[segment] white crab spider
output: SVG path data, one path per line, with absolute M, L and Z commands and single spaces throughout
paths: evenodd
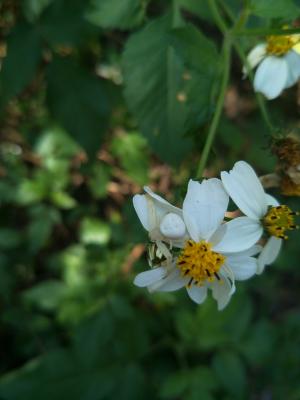
M 146 187 L 144 189 L 147 194 L 141 195 L 135 195 L 133 199 L 133 204 L 136 212 L 143 226 L 149 233 L 150 240 L 156 245 L 158 250 L 166 259 L 167 268 L 172 266 L 172 255 L 170 251 L 173 246 L 181 248 L 184 244 L 187 234 L 185 224 L 182 215 L 182 210 L 172 205 L 162 198 L 154 193 L 150 188 Z M 170 247 L 166 246 L 166 242 Z

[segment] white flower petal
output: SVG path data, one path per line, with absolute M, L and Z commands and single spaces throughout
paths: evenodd
M 262 235 L 263 229 L 259 221 L 253 220 L 247 217 L 238 217 L 229 222 L 225 224 L 227 228 L 223 237 L 219 243 L 215 246 L 213 248 L 214 251 L 224 253 L 234 253 L 243 251 L 248 249 L 254 245 L 258 241 Z
M 146 196 L 137 194 L 133 198 L 133 205 L 136 212 L 140 221 L 145 229 L 149 231 L 148 213 Z
M 192 287 L 187 288 L 187 291 L 189 296 L 192 300 L 198 304 L 202 304 L 205 300 L 207 296 L 207 287 L 203 286 L 201 287 L 194 285 L 190 286 Z
M 220 243 L 224 236 L 226 232 L 227 228 L 227 224 L 223 223 L 223 224 L 219 226 L 219 227 L 212 235 L 209 239 L 208 241 L 213 245 L 213 247 L 218 245 Z
M 165 211 L 166 212 L 171 212 L 175 213 L 179 215 L 182 215 L 182 210 L 174 206 L 170 203 L 168 202 L 160 196 L 153 192 L 149 187 L 145 186 L 144 189 L 147 194 L 153 199 L 156 200 L 156 203 L 160 204 Z
M 266 43 L 261 43 L 257 45 L 248 53 L 247 60 L 250 68 L 252 69 L 254 68 L 262 61 L 266 54 Z M 247 75 L 247 68 L 245 65 L 243 68 L 243 74 L 246 75 Z
M 257 269 L 257 260 L 253 257 L 248 257 L 237 255 L 235 256 L 231 256 L 227 258 L 226 263 L 232 271 L 234 275 L 236 280 L 244 280 L 248 279 L 254 275 L 256 273 Z
M 261 252 L 263 247 L 260 245 L 255 245 L 250 248 L 244 251 L 243 251 L 236 253 L 226 253 L 226 257 L 234 256 L 243 257 L 251 257 L 256 255 Z
M 211 286 L 213 298 L 217 301 L 218 306 L 218 310 L 220 311 L 224 309 L 230 301 L 231 297 L 235 290 L 235 286 L 233 281 L 232 283 L 227 277 L 223 275 L 222 277 L 222 281 L 216 281 L 212 282 Z
M 243 213 L 249 217 L 255 219 L 260 219 L 267 213 L 267 204 L 264 190 L 260 181 L 252 167 L 247 163 L 243 161 L 238 161 L 234 166 L 232 170 L 228 173 L 224 171 L 221 174 L 223 184 L 226 190 L 233 200 Z
M 285 87 L 288 77 L 289 71 L 287 62 L 284 57 L 268 56 L 261 63 L 258 67 L 255 74 L 254 81 L 254 87 L 255 91 L 260 92 L 264 94 L 266 98 L 270 100 L 278 97 Z
M 171 291 L 175 291 L 181 288 L 187 284 L 188 282 L 188 278 L 183 278 L 181 275 L 180 271 L 177 267 L 173 267 L 175 268 L 164 278 L 159 282 L 149 286 L 148 289 L 150 292 L 157 291 L 167 292 Z
M 258 263 L 257 274 L 261 274 L 263 272 L 265 265 L 268 265 L 273 263 L 277 257 L 280 251 L 283 240 L 273 236 L 268 239 L 268 240 L 266 244 L 263 248 L 259 256 L 258 257 Z
M 294 51 L 292 50 L 286 54 L 285 58 L 287 62 L 289 71 L 288 78 L 286 84 L 286 88 L 290 87 L 296 83 L 299 78 L 300 74 L 300 55 Z
M 273 206 L 275 207 L 280 205 L 280 204 L 277 200 L 277 199 L 270 195 L 266 193 L 265 196 L 266 194 L 266 200 L 268 205 Z
M 155 283 L 160 280 L 164 278 L 167 272 L 166 268 L 162 267 L 158 267 L 151 270 L 145 271 L 137 275 L 134 280 L 134 284 L 139 287 L 146 287 Z
M 204 180 L 201 184 L 192 180 L 189 181 L 188 190 L 183 205 L 183 215 L 188 230 L 193 240 L 196 241 L 209 238 L 216 230 L 223 220 L 229 202 L 229 198 L 223 187 L 222 183 L 219 179 L 213 178 L 212 179 Z

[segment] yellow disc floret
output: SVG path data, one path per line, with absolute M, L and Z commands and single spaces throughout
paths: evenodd
M 287 239 L 286 230 L 292 230 L 299 227 L 295 225 L 294 216 L 299 214 L 292 211 L 287 205 L 281 205 L 276 207 L 271 207 L 266 215 L 263 219 L 263 224 L 268 233 L 273 236 L 283 239 Z
M 285 54 L 295 46 L 299 41 L 299 35 L 271 35 L 266 38 L 267 43 L 266 52 L 271 55 L 280 56 L 284 55 Z
M 205 241 L 195 242 L 192 240 L 188 240 L 185 246 L 178 257 L 177 264 L 181 271 L 182 276 L 190 278 L 188 285 L 189 286 L 193 283 L 200 286 L 205 280 L 212 282 L 216 277 L 219 281 L 220 279 L 218 272 L 225 261 L 226 257 L 216 252 L 212 251 L 212 245 Z

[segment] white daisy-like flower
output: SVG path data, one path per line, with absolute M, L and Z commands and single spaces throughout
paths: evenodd
M 238 161 L 229 173 L 224 171 L 220 174 L 224 186 L 227 192 L 241 211 L 253 221 L 256 225 L 256 230 L 260 238 L 265 232 L 269 237 L 258 258 L 258 264 L 257 273 L 261 274 L 265 266 L 274 262 L 278 255 L 282 244 L 282 240 L 287 238 L 286 231 L 298 228 L 295 224 L 294 217 L 297 213 L 293 212 L 290 208 L 285 205 L 280 205 L 276 199 L 265 192 L 261 183 L 255 172 L 250 165 L 243 161 Z
M 254 82 L 254 87 L 255 91 L 263 93 L 267 99 L 271 100 L 279 96 L 283 90 L 290 87 L 296 83 L 300 76 L 300 35 L 295 34 L 293 35 L 270 36 L 266 38 L 266 42 L 260 43 L 251 50 L 247 58 L 250 69 L 258 67 L 255 73 Z M 245 66 L 243 70 L 245 74 L 247 70 Z
M 246 280 L 255 274 L 257 269 L 257 260 L 253 257 L 259 250 L 258 246 L 253 246 L 259 238 L 256 228 L 257 224 L 247 217 L 239 217 L 227 223 L 223 223 L 225 213 L 227 209 L 229 198 L 220 180 L 213 178 L 200 183 L 190 180 L 187 193 L 183 205 L 182 215 L 188 234 L 188 239 L 178 246 L 180 248 L 179 253 L 172 260 L 171 268 L 162 262 L 160 266 L 151 270 L 143 272 L 137 275 L 133 283 L 140 287 L 146 287 L 151 291 L 172 291 L 177 290 L 185 286 L 191 299 L 200 304 L 206 299 L 208 289 L 212 289 L 212 295 L 217 301 L 219 310 L 223 309 L 228 303 L 235 290 L 235 280 Z

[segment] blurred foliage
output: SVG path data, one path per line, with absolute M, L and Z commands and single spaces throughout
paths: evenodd
M 149 183 L 158 191 L 180 204 L 188 177 L 193 177 L 215 104 L 222 65 L 220 61 L 220 38 L 206 1 L 172 0 L 1 0 L 0 5 L 0 40 L 6 51 L 1 53 L 0 90 L 1 133 L 0 154 L 0 247 L 1 361 L 0 400 L 40 400 L 163 399 L 209 400 L 218 399 L 300 399 L 300 383 L 299 236 L 294 232 L 276 263 L 262 275 L 240 285 L 230 305 L 222 312 L 218 312 L 212 299 L 200 307 L 190 302 L 184 292 L 150 294 L 132 285 L 134 275 L 147 267 L 144 246 L 146 236 L 131 206 L 131 197 Z M 270 144 L 249 83 L 241 80 L 241 63 L 235 58 L 225 111 L 210 160 L 209 174 L 216 175 L 221 168 L 230 168 L 237 159 L 246 158 L 262 173 L 271 173 L 276 163 L 268 148 Z M 277 24 L 299 15 L 299 2 L 285 1 L 250 0 L 250 26 Z M 272 115 L 280 125 L 292 128 L 299 124 L 294 87 L 288 95 L 272 103 Z M 232 0 L 227 2 L 235 16 L 243 2 Z M 240 40 L 246 50 L 256 43 L 257 37 Z M 299 210 L 299 200 L 283 200 Z

